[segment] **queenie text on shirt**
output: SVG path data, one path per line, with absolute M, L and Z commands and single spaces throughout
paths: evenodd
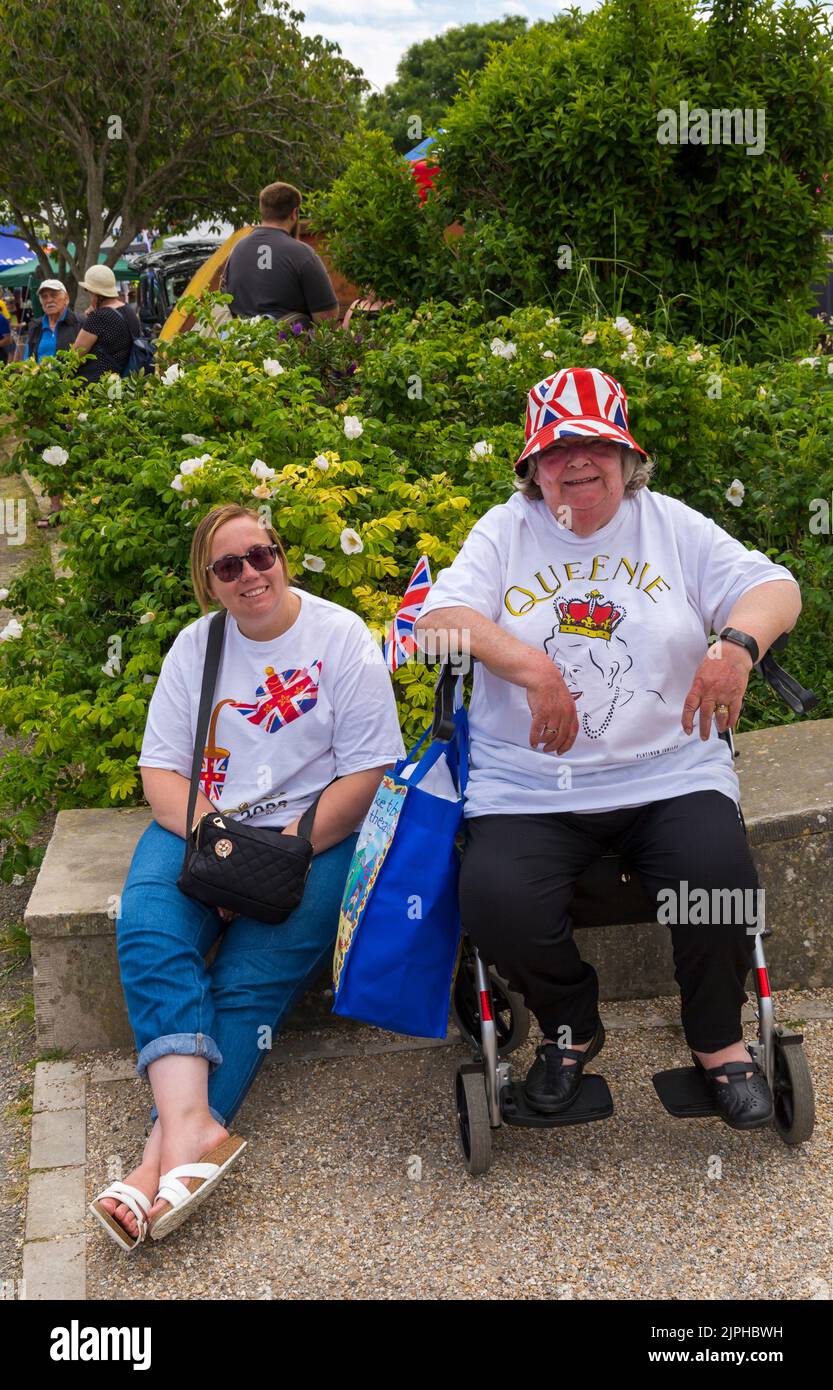
M 513 584 L 506 590 L 503 601 L 508 612 L 514 616 L 522 616 L 560 591 L 565 583 L 577 580 L 617 579 L 621 576 L 628 586 L 647 594 L 653 603 L 657 602 L 656 594 L 669 591 L 672 586 L 658 573 L 649 578 L 652 567 L 650 562 L 632 561 L 624 556 L 620 557 L 612 574 L 607 573 L 608 555 L 596 555 L 588 565 L 573 561 L 547 567 L 548 577 L 541 571 L 536 572 L 529 584 L 535 582 L 538 590 Z M 562 580 L 559 571 L 565 574 Z

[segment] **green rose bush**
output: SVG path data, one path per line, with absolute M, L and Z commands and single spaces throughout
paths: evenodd
M 628 392 L 633 433 L 657 461 L 653 485 L 709 515 L 737 537 L 789 566 L 802 585 L 805 607 L 789 653 L 789 668 L 822 696 L 817 713 L 826 714 L 833 688 L 827 652 L 832 626 L 830 512 L 833 507 L 833 363 L 822 357 L 755 367 L 727 365 L 716 351 L 690 340 L 674 344 L 624 319 L 566 323 L 535 306 L 488 320 L 475 302 L 434 301 L 353 324 L 350 333 L 329 322 L 294 337 L 270 320 L 237 321 L 221 338 L 208 332 L 212 295 L 196 307 L 200 329 L 159 346 L 157 375 L 80 383 L 71 351 L 42 363 L 11 364 L 0 375 L 0 416 L 15 446 L 6 471 L 28 470 L 48 492 L 64 491 L 63 556 L 58 577 L 45 556 L 14 581 L 2 600 L 15 616 L 0 633 L 0 724 L 23 745 L 6 751 L 0 773 L 0 831 L 5 879 L 37 860 L 26 839 L 45 809 L 140 803 L 139 753 L 149 700 L 165 654 L 178 631 L 200 615 L 188 579 L 193 526 L 211 507 L 233 500 L 263 511 L 284 541 L 293 578 L 306 589 L 357 611 L 381 642 L 419 555 L 428 555 L 433 575 L 452 560 L 477 517 L 512 494 L 512 464 L 522 446 L 526 392 L 534 383 L 563 366 L 597 366 L 619 378 Z M 393 675 L 406 743 L 429 721 L 436 670 L 412 661 Z M 785 722 L 789 711 L 753 680 L 743 720 L 746 727 Z

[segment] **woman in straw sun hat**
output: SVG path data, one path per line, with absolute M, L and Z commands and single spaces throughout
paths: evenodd
M 626 393 L 614 378 L 595 368 L 563 369 L 533 386 L 528 396 L 525 446 L 515 464 L 517 493 L 478 520 L 452 565 L 439 574 L 414 629 L 430 652 L 433 632 L 467 636 L 476 664 L 470 714 L 471 766 L 465 805 L 466 836 L 460 883 L 462 929 L 520 993 L 542 1028 L 543 1041 L 525 1083 L 527 1102 L 542 1113 L 557 1114 L 576 1101 L 583 1066 L 604 1044 L 596 974 L 573 942 L 570 904 L 576 878 L 608 848 L 625 854 L 659 905 L 693 891 L 755 888 L 758 883 L 738 808 L 738 783 L 727 742 L 717 735 L 736 724 L 751 668 L 778 635 L 793 628 L 802 603 L 790 571 L 741 544 L 700 512 L 647 486 L 653 464 L 629 432 Z M 744 1047 L 740 1016 L 755 937 L 744 920 L 692 924 L 682 907 L 670 924 L 685 1040 L 705 1074 L 720 1116 L 735 1129 L 758 1127 L 771 1119 L 772 1101 L 767 1081 Z M 722 639 L 709 649 L 712 631 Z
M 133 340 L 141 335 L 141 324 L 133 307 L 125 304 L 119 296 L 117 283 L 112 269 L 104 265 L 96 265 L 88 269 L 80 285 L 91 295 L 89 312 L 82 321 L 73 346 L 82 354 L 93 354 L 82 364 L 81 375 L 89 382 L 97 381 L 104 375 L 111 372 L 121 375 L 128 362 Z

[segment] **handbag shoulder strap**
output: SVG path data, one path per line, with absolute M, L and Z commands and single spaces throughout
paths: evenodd
M 203 672 L 187 813 L 185 831 L 185 863 L 187 863 L 190 846 L 190 834 L 196 802 L 205 743 L 208 727 L 211 703 L 216 682 L 224 636 L 227 611 L 224 607 L 220 612 L 214 614 L 210 623 Z

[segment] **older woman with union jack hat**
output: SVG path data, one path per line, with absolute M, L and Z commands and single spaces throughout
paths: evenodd
M 718 734 L 736 725 L 751 669 L 778 635 L 793 628 L 802 603 L 790 571 L 744 546 L 696 509 L 648 487 L 653 465 L 629 431 L 626 395 L 620 383 L 599 369 L 562 369 L 534 386 L 528 396 L 525 445 L 515 465 L 517 493 L 477 521 L 455 561 L 438 576 L 414 630 L 430 652 L 433 632 L 459 644 L 465 636 L 476 662 L 470 718 L 471 753 L 460 891 L 463 928 L 481 952 L 523 994 L 544 1035 L 524 1086 L 529 1105 L 555 1115 L 575 1102 L 585 1065 L 604 1045 L 596 974 L 574 944 L 569 908 L 576 879 L 606 849 L 624 853 L 658 904 L 695 890 L 754 889 L 758 884 L 738 807 L 738 784 L 728 744 Z M 766 1124 L 773 1114 L 768 1083 L 742 1042 L 741 1013 L 754 940 L 744 920 L 690 924 L 682 911 L 670 925 L 685 1037 L 725 1122 L 740 1130 Z

